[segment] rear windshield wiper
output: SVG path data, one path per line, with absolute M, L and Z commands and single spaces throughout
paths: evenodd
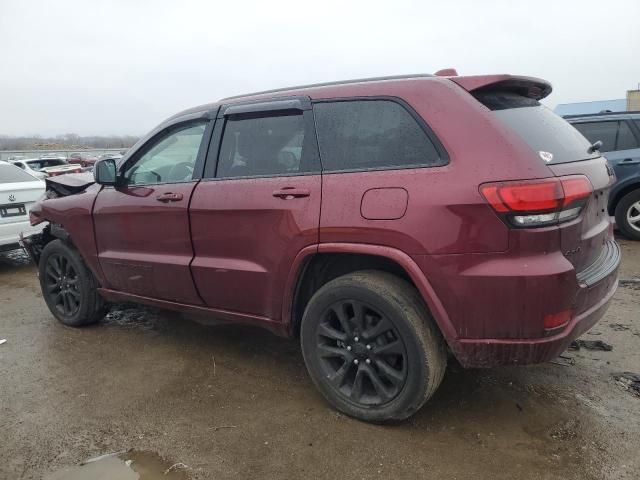
M 595 152 L 596 151 L 600 151 L 601 148 L 603 144 L 602 141 L 599 140 L 595 142 L 587 149 L 587 153 L 589 153 L 590 154 Z

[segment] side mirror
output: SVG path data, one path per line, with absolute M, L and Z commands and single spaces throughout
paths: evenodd
M 111 158 L 98 160 L 95 164 L 93 170 L 95 182 L 99 184 L 108 186 L 112 186 L 116 185 L 117 179 L 117 168 L 115 160 Z

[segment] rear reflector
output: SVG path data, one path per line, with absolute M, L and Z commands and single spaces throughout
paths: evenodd
M 545 329 L 554 329 L 562 326 L 567 324 L 571 318 L 572 312 L 573 311 L 569 310 L 564 311 L 552 314 L 548 314 L 544 316 L 543 323 Z
M 517 227 L 530 227 L 550 225 L 572 220 L 578 216 L 592 192 L 592 187 L 587 177 L 582 175 L 569 176 L 538 180 L 503 182 L 484 184 L 480 186 L 480 191 L 483 196 L 496 212 L 508 221 L 510 225 Z

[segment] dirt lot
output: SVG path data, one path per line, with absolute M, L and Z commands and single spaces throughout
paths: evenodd
M 296 478 L 359 479 L 364 478 L 619 479 L 640 477 L 640 398 L 622 387 L 613 377 L 618 371 L 640 372 L 640 283 L 623 282 L 607 315 L 584 339 L 601 340 L 613 345 L 613 351 L 574 350 L 556 362 L 537 366 L 467 371 L 451 366 L 437 395 L 412 420 L 393 426 L 368 425 L 340 415 L 326 406 L 307 377 L 297 342 L 278 338 L 260 330 L 230 325 L 203 325 L 173 314 L 137 309 L 117 309 L 101 325 L 83 329 L 66 328 L 53 319 L 41 298 L 34 268 L 20 254 L 0 255 L 0 338 L 8 341 L 0 346 L 0 478 L 71 478 L 53 472 L 98 455 L 135 449 L 124 455 L 140 467 L 141 478 Z M 623 242 L 623 262 L 620 279 L 640 278 L 640 243 Z M 143 469 L 162 471 L 157 477 Z

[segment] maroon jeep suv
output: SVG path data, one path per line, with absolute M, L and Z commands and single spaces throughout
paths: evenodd
M 130 301 L 266 327 L 280 336 L 299 337 L 308 372 L 319 390 L 334 407 L 347 414 L 368 421 L 398 420 L 412 415 L 432 396 L 443 378 L 449 355 L 466 368 L 545 362 L 557 356 L 602 317 L 616 289 L 620 255 L 607 211 L 607 196 L 614 177 L 603 156 L 576 129 L 538 102 L 552 91 L 545 80 L 508 75 L 460 76 L 448 70 L 445 75 L 421 75 L 355 80 L 282 89 L 229 98 L 181 112 L 162 123 L 119 160 L 98 160 L 92 177 L 75 174 L 48 180 L 47 197 L 31 210 L 31 223 L 49 222 L 41 235 L 22 240 L 37 264 L 44 299 L 54 316 L 66 325 L 79 326 L 99 321 L 109 302 Z

